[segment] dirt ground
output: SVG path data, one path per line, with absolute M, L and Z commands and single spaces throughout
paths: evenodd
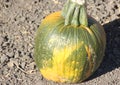
M 41 75 L 38 70 L 36 66 L 33 58 L 34 58 L 33 54 L 34 46 L 34 39 L 36 31 L 42 19 L 47 15 L 55 11 L 57 11 L 61 10 L 66 0 L 0 0 L 0 85 L 64 85 L 45 80 Z M 97 71 L 88 79 L 85 81 L 81 83 L 75 84 L 65 84 L 66 85 L 120 85 L 120 0 L 96 0 L 94 3 L 93 0 L 89 0 L 87 6 L 88 10 L 87 10 L 89 15 L 93 17 L 104 26 L 107 38 L 107 45 L 105 54 L 104 59 L 101 65 Z

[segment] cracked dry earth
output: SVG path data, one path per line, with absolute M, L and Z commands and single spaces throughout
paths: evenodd
M 34 58 L 33 54 L 34 46 L 34 37 L 37 29 L 42 19 L 47 15 L 55 11 L 57 11 L 61 10 L 66 0 L 0 0 L 0 85 L 64 85 L 64 84 L 60 84 L 49 81 L 48 81 L 42 77 L 37 68 L 33 58 Z M 93 17 L 104 26 L 107 38 L 107 45 L 105 54 L 104 59 L 100 67 L 99 68 L 90 78 L 83 82 L 78 84 L 65 84 L 66 85 L 120 85 L 120 0 L 96 0 L 94 3 L 93 0 L 89 0 L 87 4 L 87 8 L 88 14 L 92 16 Z

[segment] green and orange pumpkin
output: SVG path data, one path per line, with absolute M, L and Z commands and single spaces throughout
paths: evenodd
M 85 0 L 68 0 L 64 7 L 62 11 L 56 12 L 49 15 L 43 20 L 37 32 L 35 39 L 35 53 L 34 53 L 36 65 L 37 65 L 41 73 L 46 79 L 51 80 L 55 82 L 70 83 L 75 83 L 80 82 L 86 79 L 92 74 L 95 72 L 95 71 L 99 66 L 103 58 L 105 49 L 106 42 L 106 38 L 104 30 L 102 26 L 95 20 L 89 16 L 87 15 L 86 10 L 85 4 Z

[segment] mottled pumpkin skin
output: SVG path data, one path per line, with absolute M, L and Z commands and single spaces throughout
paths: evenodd
M 80 82 L 84 80 L 90 76 L 99 66 L 102 60 L 104 55 L 105 47 L 106 42 L 104 29 L 103 29 L 101 25 L 97 23 L 94 19 L 90 17 L 88 18 L 89 28 L 88 27 L 80 26 L 78 27 L 71 25 L 64 26 L 64 19 L 61 15 L 61 12 L 55 12 L 46 17 L 42 22 L 39 29 L 37 30 L 37 34 L 35 40 L 35 61 L 41 73 L 46 79 L 51 80 L 56 82 L 73 83 Z

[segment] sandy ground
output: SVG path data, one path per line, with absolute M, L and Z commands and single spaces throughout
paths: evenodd
M 55 11 L 57 11 L 61 10 L 66 0 L 0 0 L 0 85 L 63 85 L 65 84 L 60 84 L 45 80 L 41 75 L 38 70 L 36 66 L 33 58 L 34 58 L 33 54 L 34 46 L 34 37 L 37 29 L 42 19 L 47 15 Z M 88 14 L 92 16 L 93 17 L 104 26 L 106 32 L 107 40 L 107 45 L 105 54 L 104 59 L 101 65 L 97 71 L 87 80 L 81 83 L 77 84 L 71 84 L 71 85 L 120 85 L 120 0 L 96 0 L 96 2 L 93 2 L 93 0 L 89 0 L 87 8 L 88 8 Z M 65 85 L 70 85 L 69 83 Z

